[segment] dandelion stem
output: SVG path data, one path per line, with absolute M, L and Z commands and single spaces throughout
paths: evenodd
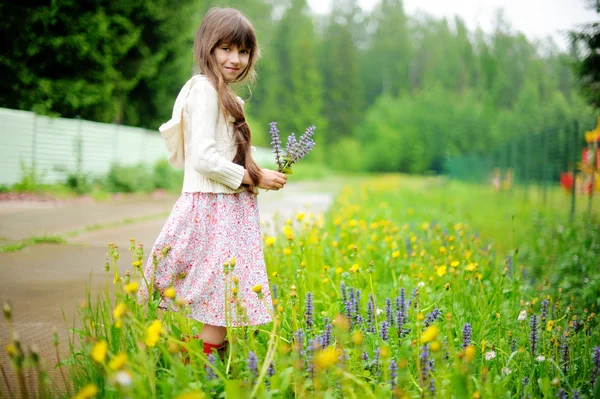
M 8 382 L 8 379 L 4 368 L 2 364 L 0 362 L 0 371 L 2 372 L 3 378 L 7 388 L 7 392 L 9 393 L 11 399 L 12 398 L 14 397 L 12 391 Z

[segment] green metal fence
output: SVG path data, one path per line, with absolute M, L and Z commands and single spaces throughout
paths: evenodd
M 587 143 L 578 123 L 573 123 L 572 128 L 560 130 L 546 130 L 541 133 L 523 136 L 507 141 L 483 154 L 472 154 L 449 159 L 446 164 L 446 171 L 450 178 L 476 183 L 482 183 L 499 192 L 504 192 L 514 195 L 521 195 L 522 201 L 536 201 L 542 206 L 561 203 L 572 220 L 578 211 L 590 213 L 600 209 L 600 194 L 597 190 L 598 172 L 594 175 L 582 171 L 582 152 L 589 147 L 597 148 L 597 144 Z

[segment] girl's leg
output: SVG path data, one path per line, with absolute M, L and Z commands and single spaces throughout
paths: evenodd
M 202 328 L 200 333 L 196 337 L 197 339 L 201 339 L 203 342 L 215 345 L 220 345 L 223 343 L 226 336 L 226 327 L 210 325 L 205 323 Z

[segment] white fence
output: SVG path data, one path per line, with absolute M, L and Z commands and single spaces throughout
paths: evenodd
M 81 171 L 91 176 L 101 176 L 107 173 L 114 162 L 123 165 L 136 165 L 141 163 L 151 165 L 161 159 L 166 159 L 166 150 L 163 140 L 158 131 L 152 131 L 140 128 L 87 121 L 79 119 L 54 118 L 37 115 L 31 112 L 0 108 L 0 184 L 10 185 L 20 181 L 25 170 L 34 167 L 42 177 L 41 181 L 45 183 L 53 183 L 65 181 L 65 171 L 77 171 L 79 162 Z M 270 156 L 269 150 L 261 148 L 254 154 L 257 162 L 268 160 Z

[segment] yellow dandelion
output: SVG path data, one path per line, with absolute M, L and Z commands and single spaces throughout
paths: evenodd
M 234 257 L 233 257 L 229 260 L 229 264 L 232 268 L 236 266 L 237 262 L 236 258 Z
M 352 273 L 354 273 L 358 271 L 359 269 L 359 265 L 357 264 L 353 264 L 349 270 Z
M 361 345 L 363 341 L 363 335 L 360 330 L 356 330 L 352 335 L 352 340 L 355 345 Z
M 109 363 L 109 367 L 112 371 L 116 371 L 120 370 L 125 367 L 125 366 L 127 359 L 127 353 L 123 352 L 122 352 L 112 358 Z
M 460 261 L 454 260 L 456 261 L 452 261 L 451 263 L 451 267 L 456 267 L 460 265 Z
M 424 230 L 429 230 L 430 226 L 430 223 L 428 222 L 424 222 L 421 227 L 423 231 Z
M 432 352 L 436 352 L 440 350 L 441 349 L 441 345 L 439 341 L 434 341 L 430 344 L 430 348 Z
M 165 297 L 170 299 L 174 299 L 176 295 L 176 291 L 175 291 L 174 287 L 170 286 L 164 291 L 164 295 Z
M 431 325 L 424 331 L 421 337 L 421 343 L 428 343 L 433 341 L 437 338 L 439 331 L 436 325 Z
M 132 294 L 137 293 L 137 292 L 139 288 L 139 283 L 138 283 L 135 281 L 133 281 L 125 286 L 125 289 L 128 294 Z
M 283 252 L 284 255 L 288 256 L 292 254 L 292 250 L 288 247 L 284 249 Z
M 437 275 L 441 277 L 441 276 L 445 275 L 447 271 L 447 267 L 444 265 L 437 267 L 436 270 Z
M 204 399 L 208 397 L 203 391 L 197 390 L 193 390 L 195 391 L 191 391 L 183 393 L 182 393 L 176 396 L 175 399 Z
M 262 290 L 262 286 L 263 285 L 260 284 L 256 285 L 252 287 L 252 291 L 254 291 L 256 293 L 260 293 Z
M 340 351 L 334 347 L 329 347 L 324 350 L 320 351 L 314 356 L 313 360 L 316 370 L 321 371 L 326 370 L 337 363 L 340 355 Z
M 289 240 L 293 240 L 294 236 L 291 226 L 287 225 L 285 225 L 283 230 L 285 237 Z
M 446 247 L 442 246 L 439 250 L 441 254 L 443 254 L 447 253 L 447 251 Z
M 300 212 L 296 214 L 296 218 L 298 221 L 302 221 L 305 217 L 305 213 L 301 212 Z
M 475 263 L 469 263 L 465 268 L 465 270 L 470 271 L 474 271 L 476 267 L 477 264 Z
M 276 241 L 276 237 L 270 236 L 265 239 L 265 244 L 268 246 L 272 246 L 274 245 Z
M 151 347 L 155 346 L 159 339 L 161 334 L 163 331 L 162 324 L 160 320 L 154 320 L 151 324 L 146 330 L 145 337 L 145 341 L 146 345 Z
M 417 241 L 417 237 L 413 235 L 413 236 L 410 237 L 410 241 L 412 245 L 413 244 Z
M 90 399 L 94 397 L 98 394 L 99 391 L 95 384 L 87 384 L 72 398 L 75 399 Z
M 552 331 L 554 325 L 554 321 L 553 320 L 549 320 L 547 323 L 547 331 Z
M 272 273 L 272 277 L 277 277 L 278 275 L 278 271 L 277 273 L 276 271 Z
M 464 351 L 464 357 L 467 362 L 469 362 L 469 363 L 473 361 L 476 353 L 475 347 L 471 345 L 470 345 L 466 347 Z
M 333 241 L 331 244 L 333 248 L 337 248 L 339 244 L 338 243 L 337 241 Z
M 91 354 L 92 359 L 98 363 L 102 363 L 105 361 L 108 351 L 108 345 L 106 341 L 105 340 L 101 340 L 94 345 L 92 349 Z
M 400 255 L 400 251 L 394 251 L 392 254 L 392 258 L 398 258 Z
M 120 303 L 114 308 L 113 312 L 113 316 L 115 320 L 119 320 L 124 316 L 127 311 L 127 308 L 125 304 L 124 303 Z
M 324 284 L 328 283 L 329 282 L 329 278 L 324 278 L 321 282 Z
M 339 267 L 338 266 L 335 270 L 335 273 L 339 275 L 342 273 L 343 273 L 343 268 Z

